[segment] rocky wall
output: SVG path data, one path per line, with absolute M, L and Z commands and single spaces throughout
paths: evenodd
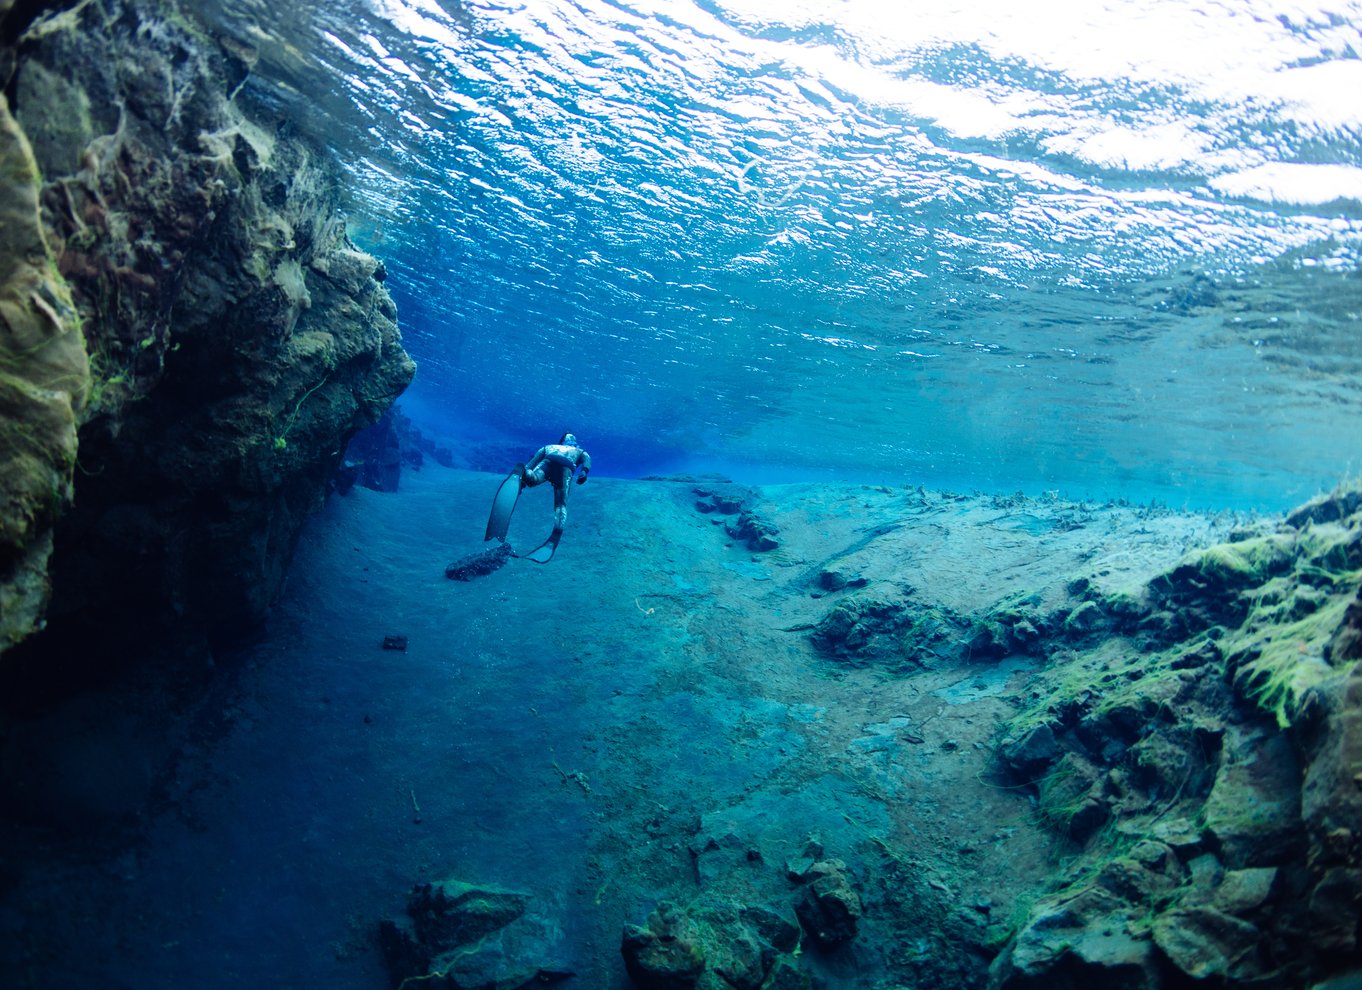
M 376 420 L 410 381 L 415 367 L 403 349 L 381 262 L 355 248 L 346 236 L 337 170 L 327 156 L 290 135 L 288 125 L 249 103 L 243 86 L 255 57 L 250 50 L 206 33 L 173 4 L 122 0 L 89 0 L 34 17 L 29 5 L 5 16 L 7 98 L 39 168 L 42 228 L 50 247 L 52 279 L 71 287 L 71 328 L 83 327 L 92 377 L 88 391 L 72 390 L 80 417 L 74 506 L 59 523 L 48 573 L 54 589 L 48 615 L 53 634 L 84 642 L 176 642 L 210 648 L 256 626 L 278 590 L 304 517 L 318 506 L 350 435 Z M 5 534 L 12 530 L 13 507 L 6 502 Z M 24 633 L 20 618 L 9 642 Z
M 1111 984 L 1143 990 L 1180 986 L 1263 987 L 1306 986 L 1362 967 L 1362 679 L 1357 642 L 1362 641 L 1362 492 L 1339 491 L 1290 514 L 1281 525 L 1237 533 L 1230 541 L 1193 553 L 1134 598 L 1091 595 L 1073 607 L 1091 615 L 1082 635 L 1052 649 L 1049 665 L 1032 681 L 1031 699 L 1001 735 L 998 754 L 1011 784 L 1033 787 L 1040 818 L 1072 843 L 1072 863 L 1052 890 L 1042 891 L 991 970 L 993 988 L 1073 988 Z
M 76 450 L 76 420 L 88 392 L 89 374 L 79 323 L 66 283 L 56 272 L 39 219 L 37 167 L 27 140 L 0 97 L 0 281 L 0 653 L 21 640 L 39 624 L 49 595 L 48 570 L 55 522 L 70 502 Z

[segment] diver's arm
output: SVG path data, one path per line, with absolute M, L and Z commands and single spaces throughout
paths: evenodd
M 584 450 L 579 450 L 578 473 L 576 483 L 581 484 L 585 483 L 591 467 L 591 459 L 589 454 Z
M 545 448 L 541 447 L 526 465 L 526 471 L 532 471 L 545 460 L 546 456 Z

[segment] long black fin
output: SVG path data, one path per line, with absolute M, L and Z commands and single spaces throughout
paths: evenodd
M 562 529 L 554 529 L 548 538 L 543 543 L 528 554 L 516 555 L 522 559 L 527 559 L 539 563 L 548 563 L 553 557 L 562 535 Z
M 524 464 L 518 464 L 500 485 L 494 498 L 486 529 L 485 540 L 497 539 L 505 542 L 514 511 L 522 488 L 525 469 Z

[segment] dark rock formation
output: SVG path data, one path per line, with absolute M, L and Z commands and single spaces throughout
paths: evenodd
M 751 490 L 741 486 L 726 484 L 719 486 L 710 486 L 696 487 L 692 490 L 696 497 L 695 509 L 703 514 L 716 513 L 723 515 L 736 515 L 742 511 L 746 502 L 752 498 L 754 494 Z
M 257 624 L 278 590 L 304 517 L 319 505 L 349 435 L 376 420 L 413 377 L 378 262 L 349 243 L 338 209 L 340 195 L 334 166 L 240 94 L 255 54 L 198 30 L 173 4 L 94 0 L 26 27 L 9 23 L 12 111 L 31 142 L 42 176 L 41 215 L 57 268 L 72 288 L 73 308 L 50 278 L 45 295 L 34 282 L 24 295 L 62 321 L 48 336 L 70 342 L 82 326 L 95 379 L 82 410 L 79 355 L 62 358 L 76 376 L 66 399 L 48 398 L 47 460 L 57 466 L 42 508 L 6 503 L 3 534 L 28 517 L 6 552 L 7 597 L 13 590 L 17 546 L 30 546 L 28 588 L 40 583 L 43 534 L 64 499 L 62 478 L 72 461 L 69 441 L 60 440 L 60 419 L 81 411 L 75 506 L 58 527 L 51 565 L 51 626 L 73 637 L 60 648 L 67 654 L 134 636 L 143 647 L 171 636 L 201 645 L 226 641 Z M 5 244 L 6 264 L 33 253 L 39 242 L 29 235 L 29 244 Z M 46 359 L 57 353 L 55 343 L 35 353 Z
M 1051 625 L 1026 604 L 999 608 L 976 622 L 968 641 L 967 660 L 996 660 L 1012 654 L 1036 654 L 1042 652 L 1044 637 Z
M 946 607 L 928 607 L 911 600 L 871 597 L 854 597 L 841 600 L 815 626 L 810 635 L 811 642 L 824 654 L 845 662 L 860 664 L 874 663 L 896 667 L 935 667 L 943 663 L 967 659 L 969 652 L 968 623 Z
M 818 588 L 823 591 L 839 591 L 849 588 L 855 589 L 866 586 L 869 582 L 865 576 L 852 569 L 845 562 L 839 561 L 831 563 L 819 570 L 816 579 Z
M 1124 990 L 1154 990 L 1161 986 L 1156 954 L 1149 937 L 1131 926 L 1128 919 L 1129 905 L 1123 898 L 1095 885 L 1036 907 L 1026 924 L 992 966 L 990 987 L 1011 990 L 1083 990 L 1094 987 L 1112 987 Z
M 819 947 L 829 949 L 850 941 L 856 937 L 862 909 L 860 898 L 847 876 L 845 863 L 840 860 L 826 860 L 815 863 L 802 877 L 805 883 L 795 904 L 796 913 L 803 928 Z
M 433 438 L 425 435 L 400 408 L 395 406 L 388 412 L 393 420 L 399 441 L 402 463 L 417 470 L 422 466 L 425 456 L 429 456 L 437 463 L 446 467 L 455 467 L 455 459 L 451 449 L 441 445 Z
M 452 990 L 522 990 L 555 984 L 570 978 L 574 974 L 563 967 L 543 964 L 552 950 L 549 925 L 538 923 L 527 911 L 532 900 L 526 894 L 448 880 L 416 885 L 408 900 L 407 917 L 381 921 L 379 928 L 379 941 L 394 987 L 417 985 Z
M 703 514 L 716 513 L 723 516 L 737 516 L 736 520 L 725 524 L 725 531 L 732 538 L 743 543 L 750 549 L 757 552 L 771 551 L 780 547 L 778 526 L 750 508 L 750 502 L 754 497 L 752 490 L 736 485 L 730 485 L 694 487 L 693 492 L 696 496 L 695 509 Z
M 454 580 L 467 581 L 489 574 L 501 568 L 513 555 L 511 548 L 507 543 L 498 543 L 494 547 L 467 555 L 448 565 L 445 572 L 446 577 Z
M 355 434 L 349 441 L 333 482 L 336 491 L 344 495 L 356 483 L 375 491 L 390 492 L 398 490 L 402 469 L 420 470 L 428 453 L 437 463 L 447 467 L 454 465 L 452 452 L 424 436 L 395 405 L 386 411 L 377 422 Z
M 745 510 L 740 513 L 736 522 L 727 524 L 725 528 L 729 536 L 744 543 L 750 549 L 759 553 L 779 549 L 780 543 L 777 538 L 779 531 L 774 523 L 752 511 Z

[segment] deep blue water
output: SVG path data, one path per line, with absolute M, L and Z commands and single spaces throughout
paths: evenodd
M 837 477 L 1162 501 L 1173 505 L 1285 508 L 1357 472 L 1362 420 L 1362 6 L 1275 0 L 960 4 L 728 2 L 724 0 L 352 0 L 276 5 L 257 0 L 214 14 L 263 53 L 251 87 L 333 148 L 352 182 L 351 237 L 385 261 L 418 377 L 403 404 L 421 426 L 457 443 L 503 438 L 531 450 L 567 429 L 578 433 L 604 475 L 715 468 L 755 481 Z

